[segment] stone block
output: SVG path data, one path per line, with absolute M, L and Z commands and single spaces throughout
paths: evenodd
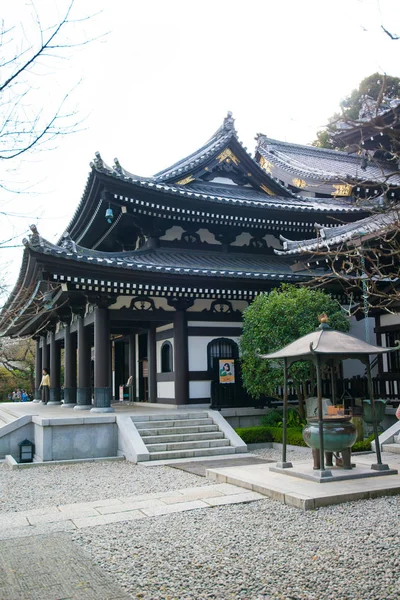
M 255 492 L 245 492 L 245 493 L 230 495 L 232 496 L 227 495 L 219 497 L 211 498 L 204 498 L 205 503 L 211 506 L 220 506 L 230 504 L 234 504 L 245 503 L 265 499 L 265 497 Z
M 141 511 L 137 510 L 138 511 L 133 511 L 115 514 L 101 515 L 92 517 L 74 518 L 71 522 L 79 529 L 87 527 L 92 527 L 101 525 L 105 525 L 118 522 L 130 521 L 140 519 L 146 517 Z
M 146 508 L 140 509 L 144 514 L 148 516 L 159 516 L 161 515 L 187 511 L 196 509 L 205 508 L 208 506 L 204 501 L 199 500 L 193 501 L 176 504 L 172 505 L 145 509 Z

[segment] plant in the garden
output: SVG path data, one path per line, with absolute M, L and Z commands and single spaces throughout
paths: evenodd
M 349 320 L 338 301 L 324 291 L 285 284 L 279 289 L 274 290 L 268 294 L 260 294 L 244 312 L 243 333 L 240 341 L 243 382 L 250 395 L 256 399 L 266 395 L 278 397 L 277 390 L 283 383 L 283 361 L 274 362 L 258 358 L 257 353 L 265 354 L 276 351 L 303 336 L 314 331 L 319 325 L 318 316 L 325 312 L 329 317 L 329 325 L 334 329 L 344 332 L 349 331 Z M 304 402 L 311 381 L 311 394 L 315 378 L 312 364 L 297 362 L 289 367 L 289 377 L 291 384 L 295 389 L 299 402 L 299 410 L 301 418 L 305 417 Z

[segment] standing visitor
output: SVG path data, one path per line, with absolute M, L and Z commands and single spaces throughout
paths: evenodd
M 47 405 L 49 398 L 50 381 L 49 370 L 45 367 L 42 372 L 42 379 L 39 388 L 42 392 L 42 400 L 43 404 Z

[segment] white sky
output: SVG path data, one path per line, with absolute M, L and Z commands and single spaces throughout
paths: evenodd
M 80 200 L 95 150 L 110 164 L 116 156 L 125 168 L 138 175 L 151 175 L 200 147 L 220 125 L 228 110 L 233 112 L 240 139 L 253 153 L 257 131 L 278 139 L 309 144 L 345 96 L 365 77 L 377 71 L 399 76 L 400 41 L 392 41 L 380 28 L 381 23 L 393 33 L 400 34 L 400 0 L 201 0 L 75 0 L 74 14 L 79 17 L 102 10 L 101 14 L 74 27 L 74 39 L 92 38 L 109 31 L 107 36 L 80 49 L 67 51 L 68 60 L 54 60 L 50 68 L 42 63 L 31 82 L 36 86 L 35 104 L 50 108 L 82 78 L 81 83 L 71 95 L 70 108 L 77 107 L 81 118 L 85 118 L 81 131 L 58 141 L 53 150 L 33 154 L 21 163 L 1 166 L 1 183 L 27 191 L 17 195 L 0 192 L 0 210 L 25 216 L 0 215 L 1 228 L 0 241 L 17 234 L 16 245 L 26 235 L 27 225 L 39 218 L 38 229 L 43 236 L 53 241 L 65 230 Z M 14 0 L 1 7 L 6 26 L 15 25 L 15 41 L 22 44 L 19 22 L 23 22 L 25 40 L 32 40 L 36 33 L 30 16 L 31 6 L 24 0 Z M 0 249 L 0 264 L 12 286 L 18 274 L 23 249 Z M 44 23 L 53 24 L 57 10 L 62 13 L 67 0 L 35 0 L 35 6 Z

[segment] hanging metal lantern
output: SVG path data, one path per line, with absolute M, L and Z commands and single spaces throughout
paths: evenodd
M 105 214 L 105 218 L 107 222 L 107 223 L 111 224 L 114 220 L 114 214 L 112 208 L 109 206 L 106 210 Z

